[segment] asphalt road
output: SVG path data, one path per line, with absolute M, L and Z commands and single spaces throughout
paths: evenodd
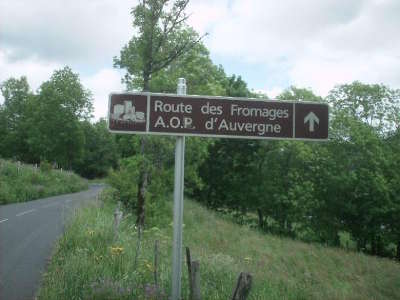
M 97 196 L 103 187 L 102 185 L 92 185 L 89 190 L 77 193 L 69 194 L 46 198 L 28 202 L 0 206 L 0 300 L 15 300 L 34 299 L 42 274 L 45 269 L 46 263 L 51 254 L 55 242 L 63 231 L 65 222 L 68 215 L 77 207 L 86 202 L 91 201 Z

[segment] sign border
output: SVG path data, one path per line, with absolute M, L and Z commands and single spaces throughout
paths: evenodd
M 327 138 L 316 139 L 308 138 L 295 138 L 295 104 L 314 104 L 327 106 L 328 110 L 328 131 L 329 129 L 329 115 L 330 107 L 328 103 L 323 103 L 308 101 L 273 100 L 261 98 L 250 98 L 232 97 L 200 95 L 187 95 L 183 96 L 175 94 L 167 93 L 137 92 L 112 92 L 109 94 L 107 118 L 108 131 L 113 133 L 128 134 L 154 135 L 161 136 L 175 136 L 211 138 L 220 138 L 243 139 L 272 140 L 299 141 L 326 142 L 330 140 L 329 135 L 329 130 Z M 293 137 L 274 137 L 254 136 L 222 135 L 208 134 L 186 133 L 151 132 L 149 131 L 150 109 L 149 111 L 150 103 L 150 96 L 164 96 L 176 98 L 210 99 L 217 100 L 221 100 L 254 101 L 258 101 L 268 103 L 278 103 L 276 102 L 293 104 Z M 113 130 L 109 128 L 109 124 L 111 108 L 111 99 L 113 95 L 138 95 L 147 96 L 147 102 L 146 131 L 129 131 Z

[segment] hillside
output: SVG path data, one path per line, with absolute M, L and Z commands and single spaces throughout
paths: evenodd
M 23 202 L 45 197 L 61 194 L 75 192 L 86 189 L 88 186 L 87 181 L 73 173 L 59 170 L 53 170 L 50 164 L 44 163 L 41 167 L 37 168 L 35 166 L 12 162 L 0 159 L 0 205 L 5 204 L 19 202 Z
M 260 233 L 251 229 L 234 224 L 194 202 L 186 199 L 184 215 L 184 245 L 190 247 L 193 258 L 200 260 L 202 299 L 229 299 L 240 271 L 248 271 L 254 276 L 253 286 L 249 299 L 400 299 L 400 264 L 389 260 L 301 242 Z M 160 284 L 167 295 L 170 286 L 171 250 L 172 230 L 171 203 L 167 202 L 161 214 L 155 217 L 153 227 L 144 231 L 137 264 L 134 263 L 137 246 L 137 231 L 134 225 L 135 217 L 128 213 L 123 219 L 118 238 L 113 237 L 113 213 L 115 206 L 107 193 L 103 197 L 104 203 L 100 200 L 94 205 L 82 210 L 71 222 L 65 234 L 59 241 L 41 289 L 38 299 L 144 299 L 145 285 L 153 283 L 154 240 L 160 240 L 160 263 L 158 267 Z M 188 295 L 186 266 L 183 270 L 183 295 L 185 300 Z

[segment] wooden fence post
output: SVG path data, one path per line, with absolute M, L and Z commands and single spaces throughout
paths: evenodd
M 191 267 L 191 256 L 189 247 L 186 247 L 186 259 L 188 271 L 188 275 L 189 281 L 188 279 L 189 285 L 190 296 L 191 298 L 192 288 L 192 283 L 191 278 L 192 274 Z
M 190 292 L 189 297 L 190 300 L 201 300 L 200 279 L 200 277 L 199 262 L 194 260 L 193 262 L 191 259 L 190 251 L 189 247 L 186 247 L 186 257 L 188 270 L 189 284 L 189 288 Z
M 200 282 L 200 278 L 199 261 L 195 260 L 194 259 L 191 263 L 192 275 L 191 279 L 193 291 L 192 289 L 192 296 L 191 300 L 201 300 Z
M 233 295 L 231 300 L 245 300 L 248 296 L 249 295 L 252 283 L 252 278 L 251 274 L 243 272 L 241 272 L 238 279 Z
M 154 281 L 156 292 L 156 299 L 158 300 L 160 297 L 160 288 L 158 282 L 158 274 L 159 256 L 159 241 L 157 240 L 155 241 L 154 250 Z

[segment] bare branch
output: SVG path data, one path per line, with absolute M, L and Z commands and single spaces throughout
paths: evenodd
M 157 51 L 157 49 L 154 53 L 154 46 L 153 48 L 154 42 L 153 43 L 154 38 L 154 34 L 155 30 L 156 27 L 166 1 L 164 0 L 157 9 L 153 9 L 153 7 L 149 10 L 151 11 L 150 26 L 150 40 L 148 44 L 147 45 L 147 53 L 150 53 L 150 56 L 147 58 L 149 59 L 145 64 L 145 73 L 150 74 L 154 73 L 153 72 L 153 61 L 154 55 Z
M 186 0 L 176 13 L 175 16 L 174 20 L 171 22 L 171 14 L 167 17 L 164 23 L 163 32 L 162 36 L 159 41 L 155 49 L 156 53 L 163 46 L 167 39 L 169 34 L 179 25 L 187 20 L 190 16 L 190 15 L 186 16 L 184 15 L 181 19 L 181 16 L 189 2 L 189 0 Z M 168 27 L 169 22 L 171 24 L 169 28 Z
M 164 59 L 153 63 L 153 72 L 151 73 L 155 73 L 166 67 L 168 65 L 173 61 L 191 49 L 203 39 L 207 34 L 208 33 L 205 34 L 194 41 L 188 41 L 184 44 L 178 48 L 177 47 L 176 51 Z

